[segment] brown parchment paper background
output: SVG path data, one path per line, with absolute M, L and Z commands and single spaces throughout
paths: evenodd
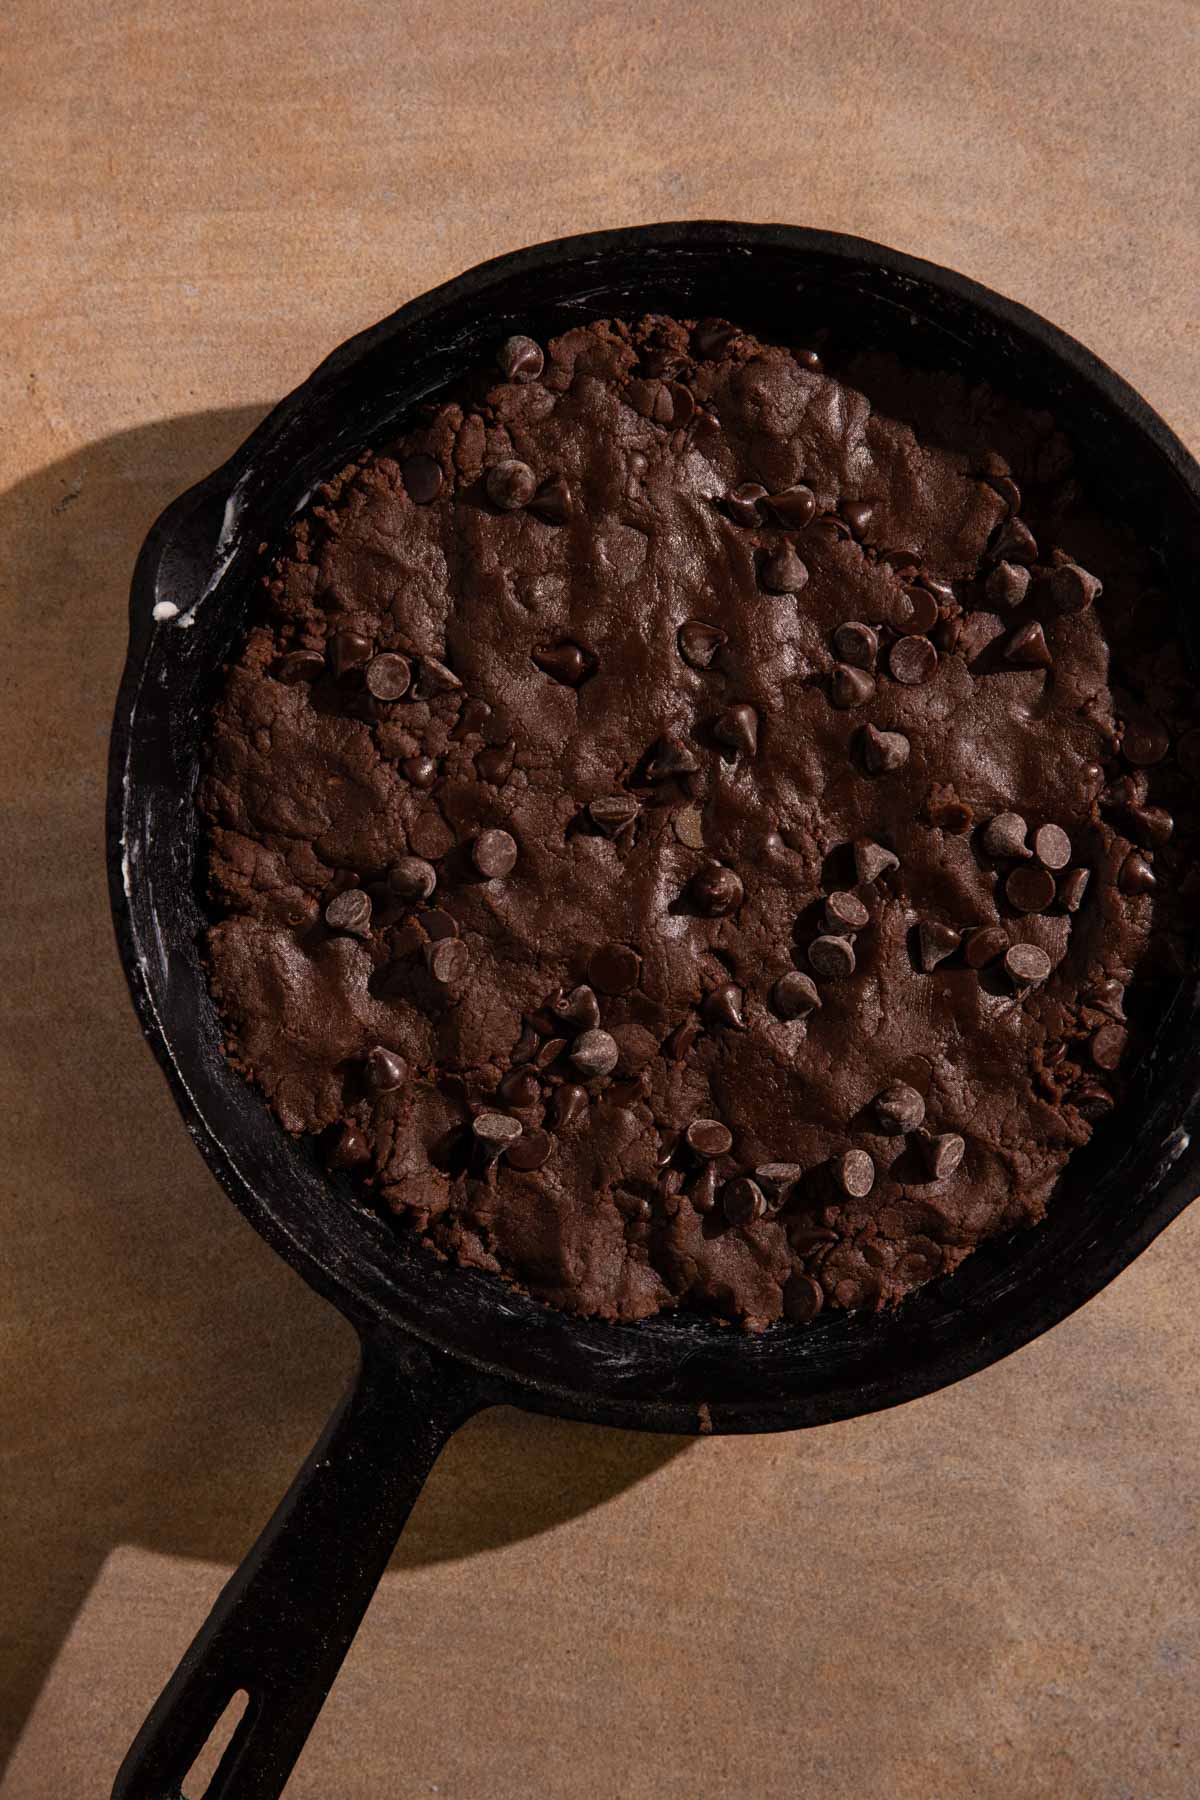
M 150 1701 L 316 1433 L 353 1359 L 349 1332 L 242 1225 L 193 1152 L 135 1029 L 110 939 L 102 866 L 102 772 L 132 558 L 158 509 L 211 466 L 334 344 L 413 294 L 488 255 L 561 232 L 678 216 L 780 219 L 850 229 L 951 264 L 1046 312 L 1129 376 L 1192 446 L 1200 446 L 1199 12 L 1184 0 L 1043 0 L 609 5 L 603 0 L 290 3 L 286 0 L 10 0 L 0 13 L 0 1174 L 0 1727 L 6 1800 L 101 1797 Z M 679 1444 L 495 1413 L 471 1424 L 444 1455 L 289 1791 L 300 1800 L 439 1795 L 455 1800 L 783 1800 L 787 1797 L 1181 1800 L 1196 1793 L 1200 1559 L 1200 1213 L 1183 1218 L 1095 1304 L 1010 1362 L 915 1407 L 802 1436 Z

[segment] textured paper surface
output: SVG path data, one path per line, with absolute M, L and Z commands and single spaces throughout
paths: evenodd
M 0 803 L 5 930 L 0 936 L 0 1460 L 0 1728 L 6 1800 L 103 1795 L 149 1703 L 318 1430 L 353 1358 L 349 1332 L 239 1221 L 197 1159 L 133 1024 L 110 939 L 102 862 L 102 769 L 132 558 L 159 508 L 233 449 L 270 403 L 349 333 L 480 258 L 561 232 L 675 216 L 782 219 L 852 230 L 956 266 L 1047 313 L 1119 369 L 1200 448 L 1197 16 L 1193 5 L 1101 3 L 718 5 L 345 5 L 9 2 L 0 21 Z M 1181 1220 L 1102 1297 L 1046 1339 L 966 1385 L 896 1413 L 792 1437 L 679 1445 L 496 1412 L 467 1427 L 439 1465 L 288 1793 L 320 1800 L 439 1794 L 458 1800 L 791 1800 L 794 1795 L 1182 1800 L 1196 1791 L 1199 1660 L 1200 1214 Z

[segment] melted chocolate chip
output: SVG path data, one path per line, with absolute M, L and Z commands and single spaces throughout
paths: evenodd
M 755 756 L 758 746 L 758 716 L 754 708 L 743 702 L 730 707 L 718 717 L 713 726 L 713 734 L 719 743 L 748 756 Z
M 334 632 L 328 643 L 328 651 L 330 666 L 335 677 L 341 678 L 351 671 L 359 668 L 371 657 L 372 647 L 370 640 L 360 633 L 347 630 Z
M 437 763 L 428 755 L 418 755 L 404 760 L 401 766 L 405 776 L 415 787 L 426 791 L 433 786 L 437 779 Z
M 1118 887 L 1122 893 L 1128 896 L 1139 896 L 1150 892 L 1156 885 L 1156 878 L 1152 867 L 1144 855 L 1137 851 L 1132 851 L 1126 856 L 1118 874 Z
M 1004 647 L 1004 654 L 1007 661 L 1015 666 L 1049 668 L 1052 664 L 1052 655 L 1047 645 L 1041 624 L 1035 621 L 1028 621 L 1013 632 Z
M 923 685 L 933 678 L 938 666 L 938 653 L 928 638 L 921 636 L 905 636 L 893 644 L 889 656 L 889 670 L 894 679 L 909 687 Z
M 589 963 L 589 975 L 592 986 L 604 994 L 617 995 L 627 993 L 636 987 L 640 976 L 641 959 L 631 947 L 617 943 L 606 943 L 593 953 Z
M 874 513 L 874 505 L 872 501 L 859 500 L 842 503 L 841 514 L 855 536 L 861 536 L 865 531 Z
M 402 480 L 410 500 L 416 505 L 425 505 L 436 499 L 442 490 L 443 478 L 441 467 L 432 456 L 422 453 L 418 453 L 408 457 L 401 466 Z
M 508 1144 L 505 1153 L 505 1160 L 510 1167 L 519 1172 L 533 1172 L 540 1168 L 548 1161 L 553 1149 L 553 1142 L 549 1134 L 540 1128 L 532 1128 Z
M 345 1125 L 330 1142 L 326 1151 L 326 1161 L 331 1168 L 349 1168 L 360 1167 L 372 1160 L 369 1142 L 363 1132 L 351 1125 Z
M 723 917 L 733 912 L 742 902 L 744 895 L 743 884 L 735 872 L 723 865 L 712 862 L 695 873 L 689 884 L 689 892 L 693 902 L 699 911 L 709 917 Z
M 1008 948 L 1008 935 L 1000 926 L 983 926 L 975 929 L 968 934 L 963 943 L 964 958 L 969 967 L 978 970 L 998 960 Z
M 500 1082 L 496 1093 L 504 1105 L 518 1111 L 527 1110 L 536 1105 L 541 1098 L 542 1086 L 532 1069 L 522 1067 L 509 1070 Z
M 564 642 L 553 646 L 544 646 L 534 651 L 532 659 L 537 666 L 554 679 L 567 686 L 577 687 L 585 680 L 591 669 L 591 660 L 582 648 L 573 642 Z
M 688 1019 L 676 1027 L 669 1035 L 663 1045 L 663 1052 L 671 1061 L 680 1062 L 685 1060 L 700 1034 L 700 1027 L 694 1019 Z
M 568 1083 L 561 1086 L 556 1090 L 552 1104 L 552 1122 L 556 1130 L 565 1130 L 587 1112 L 588 1098 L 584 1088 L 575 1084 Z
M 485 486 L 488 499 L 500 511 L 514 511 L 524 508 L 533 499 L 538 487 L 537 477 L 529 465 L 515 458 L 508 458 L 494 464 L 486 471 Z
M 657 740 L 646 763 L 645 771 L 648 780 L 653 783 L 697 772 L 699 764 L 691 750 L 676 734 L 668 732 Z
M 761 504 L 768 492 L 761 484 L 751 482 L 738 485 L 726 495 L 724 503 L 725 511 L 734 522 L 745 527 L 754 527 L 760 525 L 763 519 Z
M 555 526 L 565 526 L 571 517 L 572 505 L 570 490 L 564 476 L 554 475 L 543 481 L 537 488 L 533 497 L 528 503 L 528 511 L 542 522 Z
M 593 1029 L 599 1026 L 601 1014 L 599 1003 L 593 989 L 586 985 L 579 985 L 568 993 L 557 997 L 551 1004 L 550 1010 L 556 1019 L 573 1031 Z
M 486 746 L 476 757 L 475 766 L 480 779 L 496 786 L 503 786 L 511 774 L 515 758 L 515 741 L 510 740 L 503 746 Z
M 769 496 L 767 500 L 768 508 L 780 525 L 788 529 L 801 530 L 806 528 L 816 515 L 817 503 L 815 495 L 807 485 L 801 483 L 779 491 Z
M 539 345 L 530 337 L 518 334 L 510 337 L 502 344 L 497 354 L 497 364 L 505 379 L 512 382 L 524 384 L 534 380 L 542 374 L 544 366 L 544 355 Z

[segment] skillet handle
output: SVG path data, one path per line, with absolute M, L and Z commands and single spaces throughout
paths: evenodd
M 479 1376 L 433 1350 L 367 1340 L 353 1383 L 271 1520 L 227 1586 L 143 1725 L 116 1778 L 113 1800 L 181 1800 L 181 1784 L 231 1699 L 245 1689 L 248 1702 L 203 1800 L 278 1800 L 343 1661 L 404 1524 L 441 1449 L 461 1422 L 492 1401 Z

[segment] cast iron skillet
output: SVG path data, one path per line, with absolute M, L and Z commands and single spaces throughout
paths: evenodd
M 281 1793 L 436 1454 L 472 1412 L 499 1401 L 574 1418 L 662 1432 L 760 1432 L 820 1424 L 912 1400 L 983 1368 L 1054 1325 L 1102 1288 L 1176 1216 L 1196 1191 L 1200 1058 L 1196 979 L 1184 979 L 1131 1103 L 1072 1165 L 1062 1196 L 1044 1226 L 986 1246 L 955 1275 L 925 1289 L 890 1317 L 833 1316 L 751 1337 L 695 1319 L 616 1326 L 559 1315 L 480 1272 L 445 1267 L 376 1218 L 319 1168 L 308 1144 L 289 1141 L 256 1094 L 226 1063 L 197 951 L 203 923 L 203 857 L 193 800 L 210 698 L 247 619 L 261 541 L 275 542 L 312 488 L 518 329 L 543 339 L 577 320 L 650 310 L 723 315 L 789 343 L 828 322 L 940 366 L 962 365 L 1054 413 L 1089 458 L 1092 477 L 1157 550 L 1167 592 L 1188 593 L 1200 543 L 1200 469 L 1161 420 L 1108 367 L 1036 315 L 955 274 L 854 237 L 772 225 L 685 222 L 574 237 L 496 259 L 416 300 L 334 352 L 221 468 L 173 503 L 152 528 L 133 575 L 130 650 L 115 714 L 108 800 L 108 864 L 119 947 L 141 1024 L 199 1148 L 245 1218 L 360 1332 L 363 1359 L 354 1384 L 262 1536 L 224 1591 L 134 1743 L 115 1784 L 121 1800 L 166 1800 L 178 1787 L 229 1699 L 244 1688 L 250 1700 L 207 1793 L 263 1800 Z

